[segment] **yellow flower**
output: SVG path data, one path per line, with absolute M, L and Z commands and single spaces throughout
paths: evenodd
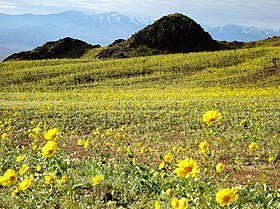
M 168 163 L 171 163 L 172 161 L 172 155 L 173 154 L 169 153 L 164 157 L 164 161 Z
M 220 173 L 221 172 L 223 171 L 225 166 L 224 165 L 223 163 L 218 163 L 216 166 L 216 172 Z
M 44 134 L 44 138 L 47 140 L 53 141 L 56 140 L 56 139 L 58 135 L 58 129 L 56 128 L 54 128 L 49 130 Z
M 156 209 L 160 209 L 160 201 L 158 200 L 156 200 L 154 204 L 154 208 Z
M 92 182 L 94 186 L 100 184 L 104 177 L 98 174 L 96 175 L 92 178 Z
M 107 135 L 111 135 L 113 131 L 112 127 L 111 129 L 110 127 L 106 132 Z
M 220 190 L 216 194 L 216 200 L 219 204 L 219 205 L 223 207 L 224 206 L 228 205 L 231 202 L 236 202 L 238 198 L 238 189 L 236 188 L 231 188 L 233 189 L 228 188 Z
M 126 131 L 126 126 L 123 126 L 119 129 L 123 132 Z
M 171 204 L 172 208 L 174 209 L 178 209 L 179 207 L 179 199 L 177 198 L 173 198 Z
M 180 200 L 177 198 L 173 198 L 171 204 L 172 208 L 175 209 L 183 209 L 187 208 L 188 204 L 188 200 L 185 198 L 181 198 Z
M 0 177 L 0 183 L 1 183 L 3 187 L 5 187 L 12 184 L 13 186 L 17 181 L 18 176 L 17 173 L 12 169 L 8 169 L 4 174 L 4 175 Z
M 66 183 L 70 180 L 69 179 L 67 175 L 66 175 L 62 176 L 62 177 L 59 181 L 59 185 L 61 185 Z
M 159 164 L 159 168 L 160 170 L 164 168 L 165 166 L 165 162 L 163 161 Z
M 41 165 L 37 165 L 36 167 L 36 171 L 40 172 L 42 169 Z
M 221 118 L 221 113 L 219 111 L 213 110 L 211 110 L 207 112 L 202 116 L 202 122 L 206 123 L 207 125 L 211 125 L 211 124 L 220 120 Z
M 181 161 L 180 160 L 178 164 L 178 168 L 175 169 L 175 172 L 178 176 L 183 177 L 189 177 L 191 174 L 194 177 L 196 177 L 199 172 L 199 167 L 195 160 L 192 159 L 192 158 L 188 158 L 186 159 Z
M 89 147 L 89 140 L 85 140 L 83 147 L 86 149 Z
M 140 153 L 143 154 L 144 154 L 146 150 L 146 146 L 142 146 L 140 150 Z
M 168 188 L 165 193 L 166 193 L 167 196 L 171 196 L 173 192 L 172 189 Z
M 44 183 L 47 185 L 52 184 L 50 183 L 54 182 L 54 178 L 55 179 L 52 173 L 47 174 L 49 175 L 44 176 L 44 181 L 45 179 Z
M 19 189 L 22 190 L 26 190 L 30 187 L 32 180 L 30 179 L 27 179 L 23 180 L 23 181 L 19 183 Z
M 140 142 L 138 142 L 137 145 L 138 147 L 142 147 L 142 143 Z
M 16 162 L 19 162 L 24 160 L 24 156 L 20 155 L 16 158 Z
M 79 139 L 77 143 L 79 147 L 80 146 L 84 146 L 84 141 L 81 139 Z
M 33 174 L 30 174 L 29 180 L 30 179 L 32 181 L 34 181 L 34 177 L 35 178 Z
M 258 144 L 256 142 L 252 142 L 249 146 L 249 149 L 254 151 L 255 150 L 258 148 Z
M 180 147 L 177 149 L 177 153 L 183 153 L 187 150 L 185 148 L 181 147 Z
M 19 192 L 19 189 L 17 188 L 15 188 L 11 194 L 11 195 L 13 198 L 17 196 Z
M 200 153 L 203 154 L 207 151 L 208 151 L 209 147 L 209 145 L 207 141 L 204 141 L 199 144 L 199 148 L 201 149 Z
M 7 133 L 3 133 L 2 136 L 2 140 L 4 141 L 8 138 L 8 134 Z
M 117 140 L 121 139 L 122 136 L 119 132 L 115 134 L 115 139 Z
M 42 148 L 42 155 L 45 157 L 51 157 L 57 149 L 57 143 L 54 141 L 48 141 Z
M 185 209 L 188 205 L 188 200 L 185 198 L 181 198 L 179 201 L 179 209 Z
M 19 170 L 19 172 L 22 176 L 25 172 L 26 174 L 26 172 L 28 169 L 29 168 L 27 164 L 23 164 Z
M 132 146 L 130 144 L 127 148 L 127 152 L 131 155 L 132 155 Z
M 276 159 L 276 157 L 269 157 L 268 160 L 269 163 L 274 163 L 274 162 Z

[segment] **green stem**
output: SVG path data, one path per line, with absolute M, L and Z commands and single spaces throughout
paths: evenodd
M 9 207 L 0 197 L 0 201 L 2 205 L 5 209 L 9 209 Z

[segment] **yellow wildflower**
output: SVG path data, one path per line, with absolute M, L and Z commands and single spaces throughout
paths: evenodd
M 180 161 L 179 160 L 178 166 L 179 167 L 175 169 L 175 172 L 178 176 L 183 177 L 189 177 L 191 174 L 194 177 L 196 177 L 199 172 L 199 167 L 196 161 L 191 158 L 187 158 L 187 159 Z
M 51 157 L 57 149 L 57 143 L 54 141 L 48 141 L 42 148 L 42 155 L 45 157 Z
M 158 200 L 156 200 L 154 204 L 154 208 L 156 209 L 160 209 L 160 201 Z
M 27 164 L 23 164 L 19 170 L 19 172 L 22 176 L 25 172 L 26 174 L 26 172 L 28 169 L 29 168 Z
M 204 141 L 199 144 L 200 151 L 201 149 L 200 153 L 203 154 L 208 151 L 209 147 L 209 143 L 206 141 Z
M 171 196 L 173 193 L 172 189 L 168 188 L 165 193 L 166 193 L 167 196 Z
M 36 167 L 36 171 L 40 172 L 42 169 L 41 165 L 37 165 Z
M 213 110 L 211 110 L 207 112 L 202 116 L 202 122 L 206 123 L 207 125 L 211 125 L 211 124 L 216 122 L 220 120 L 221 118 L 221 113 L 219 111 Z
M 276 157 L 269 157 L 268 160 L 269 163 L 274 163 L 276 159 Z
M 56 140 L 56 139 L 58 135 L 58 129 L 56 128 L 54 128 L 49 130 L 44 134 L 44 138 L 47 140 L 53 141 Z
M 3 133 L 1 139 L 2 137 L 3 142 L 4 141 L 8 138 L 8 134 L 7 133 Z
M 92 178 L 92 182 L 94 186 L 100 184 L 101 182 L 104 178 L 104 177 L 98 174 L 96 175 Z
M 26 190 L 30 187 L 32 180 L 30 179 L 27 179 L 23 180 L 23 181 L 19 183 L 19 189 L 22 190 Z
M 4 174 L 0 181 L 1 182 L 3 186 L 7 186 L 11 184 L 14 185 L 17 181 L 18 176 L 16 172 L 12 169 L 8 169 Z
M 223 163 L 218 163 L 216 166 L 216 172 L 220 173 L 221 172 L 223 171 L 225 166 L 224 165 Z
M 44 181 L 45 179 L 44 183 L 47 185 L 52 183 L 52 181 L 53 183 L 55 179 L 53 174 L 51 173 L 47 174 L 49 175 L 44 176 Z
M 16 162 L 19 162 L 24 160 L 24 156 L 20 155 L 16 158 Z
M 159 168 L 160 170 L 164 168 L 165 166 L 165 162 L 163 161 L 159 164 Z
M 168 163 L 171 163 L 172 161 L 172 155 L 173 154 L 169 153 L 164 157 L 164 161 Z
M 220 190 L 216 194 L 216 200 L 219 204 L 219 205 L 223 207 L 224 206 L 228 205 L 231 202 L 236 202 L 238 198 L 238 189 L 236 188 L 231 188 L 233 189 L 228 188 Z
M 258 144 L 255 142 L 253 142 L 249 145 L 249 149 L 253 151 L 257 149 L 258 148 Z

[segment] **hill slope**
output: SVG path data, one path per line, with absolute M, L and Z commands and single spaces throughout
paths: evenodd
M 214 41 L 208 33 L 204 31 L 202 27 L 190 18 L 181 14 L 178 13 L 165 16 L 131 36 L 128 40 L 120 43 L 117 43 L 105 50 L 99 53 L 99 58 L 119 57 L 140 56 L 148 54 L 169 53 L 187 52 L 204 51 L 210 51 L 217 50 L 221 48 L 218 42 Z

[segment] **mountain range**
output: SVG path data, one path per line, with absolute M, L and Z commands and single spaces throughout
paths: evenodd
M 70 36 L 87 42 L 93 44 L 107 45 L 113 42 L 117 39 L 127 39 L 133 34 L 154 22 L 154 20 L 150 17 L 135 17 L 131 18 L 116 12 L 105 13 L 94 15 L 88 15 L 73 11 L 68 11 L 63 13 L 44 15 L 38 15 L 30 14 L 16 15 L 0 14 L 0 20 L 1 24 L 0 33 L 0 60 L 15 52 L 29 50 L 45 43 L 46 42 Z M 274 36 L 279 35 L 280 31 L 275 30 L 229 24 L 222 27 L 215 27 L 215 28 L 204 25 L 201 26 L 216 40 L 235 41 L 252 41 Z

